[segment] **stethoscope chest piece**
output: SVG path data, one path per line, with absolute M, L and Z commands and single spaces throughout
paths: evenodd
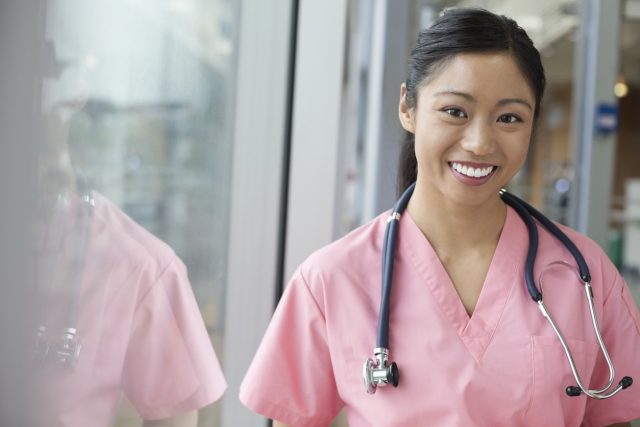
M 65 365 L 73 369 L 76 367 L 82 346 L 77 334 L 76 328 L 65 328 L 61 338 L 53 348 L 54 353 L 57 360 L 60 364 Z
M 376 348 L 374 352 L 375 359 L 368 358 L 365 362 L 363 368 L 363 373 L 364 381 L 367 393 L 371 394 L 375 393 L 377 386 L 384 386 L 390 383 L 393 387 L 397 387 L 399 383 L 399 371 L 395 362 L 388 363 L 388 349 L 382 348 Z
M 76 366 L 80 356 L 82 345 L 78 336 L 76 329 L 71 327 L 64 328 L 60 337 L 50 344 L 46 338 L 46 327 L 40 326 L 38 331 L 36 343 L 33 352 L 33 359 L 42 363 L 49 359 L 69 368 L 73 370 Z

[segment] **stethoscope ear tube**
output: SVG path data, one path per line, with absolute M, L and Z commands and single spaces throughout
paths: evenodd
M 46 338 L 47 330 L 45 325 L 40 324 L 32 352 L 32 357 L 35 361 L 43 362 L 52 356 L 56 362 L 73 369 L 76 367 L 82 349 L 82 345 L 75 326 L 79 317 L 81 286 L 91 234 L 95 204 L 95 200 L 91 189 L 83 175 L 78 174 L 76 183 L 78 195 L 80 196 L 81 202 L 79 215 L 81 216 L 77 226 L 81 231 L 72 262 L 74 274 L 72 282 L 71 297 L 66 321 L 68 326 L 63 329 L 61 335 L 52 342 Z
M 537 220 L 559 240 L 563 243 L 563 244 L 570 252 L 577 263 L 581 279 L 586 282 L 591 282 L 591 276 L 585 259 L 575 245 L 558 226 L 536 209 L 525 201 L 503 190 L 501 194 L 505 195 L 512 200 L 515 200 L 525 208 L 527 212 Z
M 519 199 L 518 199 L 503 189 L 499 192 L 502 200 L 514 209 L 522 219 L 527 228 L 529 236 L 529 245 L 525 265 L 525 280 L 528 291 L 533 300 L 537 302 L 542 301 L 542 292 L 536 287 L 533 274 L 536 255 L 538 247 L 538 233 L 537 228 L 533 220 Z
M 627 388 L 633 384 L 633 379 L 628 376 L 624 376 L 618 384 L 616 388 L 610 393 L 606 395 L 600 396 L 599 395 L 593 396 L 589 397 L 594 397 L 600 399 L 605 399 L 611 397 L 619 391 Z M 566 389 L 566 393 L 568 396 L 575 397 L 580 396 L 583 392 L 580 387 L 574 386 L 568 386 Z
M 612 362 L 601 335 L 593 302 L 593 295 L 590 284 L 591 278 L 586 261 L 573 242 L 550 220 L 532 206 L 501 188 L 500 193 L 501 198 L 517 212 L 527 227 L 530 239 L 525 268 L 525 280 L 528 290 L 532 297 L 537 302 L 542 313 L 549 323 L 563 347 L 566 356 L 578 386 L 568 386 L 565 391 L 568 396 L 579 396 L 583 393 L 591 398 L 602 399 L 610 398 L 620 391 L 629 387 L 633 382 L 631 377 L 625 376 L 613 390 L 608 392 L 613 383 L 615 374 Z M 537 220 L 570 251 L 578 266 L 580 278 L 584 281 L 585 291 L 591 316 L 594 332 L 609 369 L 609 380 L 606 386 L 600 389 L 589 389 L 587 385 L 583 384 L 569 348 L 558 327 L 544 304 L 541 291 L 536 287 L 533 278 L 533 272 L 538 244 L 538 235 L 536 226 L 533 217 Z
M 398 221 L 394 220 L 390 217 L 387 223 L 384 239 L 382 259 L 383 257 L 382 281 L 388 286 L 382 286 L 382 291 L 378 322 L 376 348 L 389 348 L 389 309 L 391 290 L 391 284 L 393 273 L 393 268 L 395 252 L 395 237 L 397 234 L 397 225 Z
M 364 382 L 367 393 L 371 394 L 375 393 L 377 386 L 389 384 L 396 388 L 399 383 L 399 370 L 395 362 L 389 362 L 389 316 L 396 242 L 398 233 L 400 216 L 406 208 L 415 187 L 413 182 L 405 191 L 395 205 L 388 219 L 383 240 L 382 251 L 382 277 L 381 298 L 377 329 L 376 346 L 373 359 L 369 358 L 364 362 L 363 369 Z
M 415 187 L 415 182 L 405 190 L 405 191 L 395 205 L 388 219 L 383 242 L 382 255 L 382 290 L 380 309 L 378 323 L 378 329 L 376 347 L 389 349 L 389 307 L 390 303 L 393 278 L 393 270 L 395 255 L 395 250 L 398 233 L 399 223 L 400 216 L 406 208 Z

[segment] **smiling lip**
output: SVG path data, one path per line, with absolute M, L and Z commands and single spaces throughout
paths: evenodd
M 497 165 L 463 162 L 453 161 L 449 163 L 449 167 L 456 179 L 465 185 L 476 186 L 481 185 L 489 181 L 497 169 Z

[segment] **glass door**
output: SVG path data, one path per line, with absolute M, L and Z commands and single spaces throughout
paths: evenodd
M 265 421 L 244 409 L 237 401 L 237 389 L 273 309 L 278 278 L 282 196 L 291 53 L 292 1 L 279 2 L 276 6 L 259 1 L 201 0 L 120 0 L 101 2 L 53 0 L 43 1 L 36 40 L 39 70 L 33 90 L 38 111 L 24 121 L 43 124 L 33 145 L 37 148 L 38 178 L 36 224 L 36 322 L 56 324 L 75 319 L 98 331 L 94 338 L 76 327 L 67 336 L 68 361 L 73 361 L 75 349 L 81 358 L 92 358 L 91 370 L 83 373 L 89 382 L 110 376 L 109 384 L 85 393 L 85 424 L 75 419 L 76 425 L 153 426 L 145 406 L 128 397 L 127 388 L 137 387 L 161 404 L 168 396 L 152 394 L 160 381 L 171 382 L 171 392 L 187 399 L 200 391 L 210 400 L 214 394 L 188 388 L 199 373 L 173 361 L 189 361 L 200 347 L 212 344 L 229 386 L 223 399 L 182 417 L 173 425 L 200 426 L 264 425 Z M 178 274 L 182 292 L 166 291 L 165 303 L 176 308 L 170 319 L 153 329 L 163 305 L 148 302 L 155 278 Z M 172 333 L 173 326 L 198 334 L 183 324 L 185 318 L 202 329 L 206 345 L 196 339 L 184 345 L 162 345 L 163 341 L 183 339 Z M 115 393 L 118 401 L 109 418 L 91 413 L 90 406 Z M 129 384 L 151 365 L 171 367 L 143 384 Z M 37 329 L 38 356 L 49 354 L 45 339 L 51 327 Z M 134 368 L 121 361 L 134 351 L 148 351 Z M 148 261 L 142 255 L 167 261 L 156 266 L 156 276 L 146 278 Z M 104 296 L 96 306 L 84 303 L 84 293 Z M 105 342 L 120 343 L 118 353 L 105 353 Z M 132 348 L 153 340 L 159 346 L 146 350 Z M 73 370 L 51 373 L 56 379 L 74 375 Z M 96 257 L 93 249 L 98 243 L 105 250 Z M 165 413 L 179 412 L 180 401 L 176 406 Z

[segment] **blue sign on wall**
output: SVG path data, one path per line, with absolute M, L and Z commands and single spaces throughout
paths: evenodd
M 595 127 L 595 131 L 599 134 L 603 134 L 605 135 L 613 133 L 617 131 L 618 123 L 618 108 L 616 104 L 607 104 L 603 103 L 596 106 Z

